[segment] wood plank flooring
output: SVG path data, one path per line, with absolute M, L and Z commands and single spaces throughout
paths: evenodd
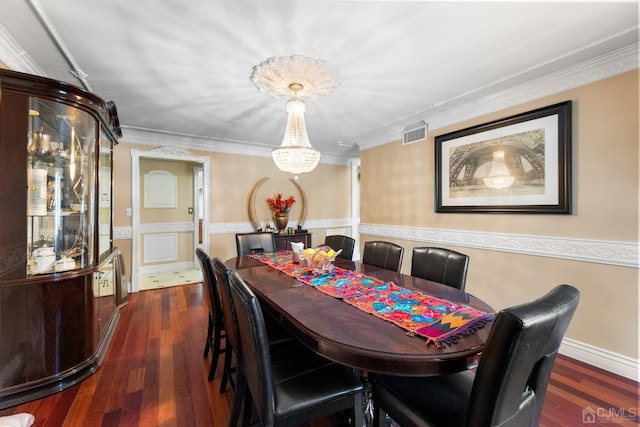
M 81 383 L 54 395 L 0 411 L 0 416 L 23 412 L 31 413 L 36 417 L 35 426 L 57 427 L 62 426 L 178 426 L 204 426 L 227 427 L 233 392 L 219 394 L 220 368 L 212 382 L 207 381 L 209 359 L 202 358 L 207 325 L 207 316 L 200 283 L 181 286 L 145 291 L 130 295 L 129 304 L 122 309 L 122 316 L 103 364 L 96 373 Z M 541 427 L 594 426 L 638 426 L 638 383 L 560 355 L 555 364 L 544 405 L 541 423 Z M 344 424 L 339 417 L 331 417 L 314 423 L 308 427 L 328 427 Z

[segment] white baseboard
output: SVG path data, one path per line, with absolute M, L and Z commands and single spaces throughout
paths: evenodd
M 611 352 L 594 346 L 570 339 L 565 338 L 560 348 L 559 353 L 588 364 L 625 377 L 636 381 L 640 381 L 639 372 L 639 361 L 630 357 Z

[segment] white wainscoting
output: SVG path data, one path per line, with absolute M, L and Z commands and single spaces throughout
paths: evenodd
M 177 233 L 166 233 L 162 234 L 143 234 L 144 248 L 143 261 L 145 264 L 150 263 L 175 261 L 178 259 L 177 250 L 178 237 Z

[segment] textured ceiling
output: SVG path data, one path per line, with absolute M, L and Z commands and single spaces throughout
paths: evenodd
M 250 79 L 253 66 L 273 56 L 302 55 L 324 60 L 338 72 L 339 84 L 328 97 L 307 102 L 306 120 L 311 143 L 325 154 L 344 155 L 354 150 L 334 143 L 359 144 L 391 126 L 406 126 L 439 111 L 500 91 L 638 42 L 638 2 L 495 2 L 397 1 L 187 0 L 3 0 L 0 12 L 0 24 L 19 48 L 18 57 L 0 59 L 8 64 L 28 61 L 45 76 L 83 86 L 70 72 L 74 67 L 87 75 L 88 88 L 103 98 L 115 101 L 125 133 L 128 127 L 276 147 L 281 142 L 286 121 L 286 102 L 259 92 Z M 47 17 L 64 45 L 56 46 L 35 11 L 39 9 Z

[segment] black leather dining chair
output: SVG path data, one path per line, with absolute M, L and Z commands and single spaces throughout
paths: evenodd
M 391 242 L 381 241 L 369 241 L 364 244 L 362 263 L 375 266 L 389 270 L 400 272 L 404 250 L 403 247 Z
M 285 352 L 276 358 L 272 357 L 272 352 L 269 346 L 262 309 L 255 294 L 236 272 L 230 275 L 231 291 L 236 314 L 240 341 L 240 349 L 248 393 L 245 398 L 244 425 L 248 425 L 254 404 L 257 411 L 258 426 L 297 426 L 336 413 L 351 409 L 354 413 L 354 425 L 362 425 L 362 400 L 363 386 L 359 378 L 351 369 L 325 359 L 303 346 L 294 351 Z
M 411 276 L 417 277 L 451 286 L 461 290 L 465 290 L 467 272 L 469 263 L 469 256 L 449 249 L 434 247 L 417 247 L 412 250 L 411 272 Z
M 551 372 L 559 347 L 578 304 L 580 292 L 570 285 L 559 285 L 544 296 L 534 301 L 502 310 L 495 319 L 475 374 L 470 371 L 431 377 L 402 377 L 380 376 L 375 380 L 373 387 L 373 400 L 376 407 L 374 421 L 378 427 L 385 426 L 385 413 L 404 427 L 410 426 L 453 427 L 488 426 L 515 427 L 538 426 L 544 397 Z
M 198 247 L 195 252 L 199 262 L 203 276 L 203 286 L 205 297 L 205 302 L 209 312 L 207 338 L 203 357 L 208 357 L 209 351 L 212 350 L 212 359 L 208 376 L 209 381 L 213 380 L 220 355 L 226 352 L 227 342 L 224 327 L 223 312 L 218 288 L 211 261 L 209 255 Z M 223 348 L 221 342 L 223 338 L 226 342 Z
M 224 327 L 226 334 L 226 346 L 225 357 L 223 365 L 223 371 L 220 388 L 220 394 L 226 391 L 227 382 L 231 383 L 235 393 L 234 403 L 232 408 L 229 426 L 236 426 L 239 416 L 245 388 L 244 375 L 238 351 L 239 342 L 235 312 L 232 304 L 228 276 L 231 272 L 219 258 L 215 257 L 212 260 L 213 268 L 220 293 L 221 304 L 224 315 Z M 233 355 L 237 356 L 235 362 L 235 368 L 233 367 L 232 360 Z M 236 380 L 234 383 L 232 373 L 236 372 Z
M 347 236 L 341 235 L 330 235 L 325 237 L 324 245 L 328 246 L 337 251 L 340 249 L 343 249 L 341 253 L 337 255 L 337 258 L 352 260 L 353 256 L 353 252 L 355 247 L 355 239 Z
M 226 348 L 220 390 L 220 394 L 226 391 L 227 383 L 231 384 L 235 394 L 229 425 L 236 427 L 247 384 L 244 379 L 243 365 L 239 348 L 239 335 L 237 323 L 237 318 L 233 304 L 229 280 L 230 270 L 219 258 L 214 257 L 212 261 L 214 272 L 218 286 L 224 317 L 224 327 L 226 334 Z M 278 352 L 295 351 L 303 345 L 271 317 L 265 314 L 265 322 L 270 349 Z M 236 381 L 232 380 L 234 371 L 236 375 Z M 235 360 L 232 359 L 235 354 Z
M 271 252 L 275 252 L 276 248 L 275 237 L 273 233 L 269 232 L 254 232 L 250 233 L 240 233 L 236 234 L 236 240 L 237 254 L 238 256 L 249 255 L 254 253 Z

